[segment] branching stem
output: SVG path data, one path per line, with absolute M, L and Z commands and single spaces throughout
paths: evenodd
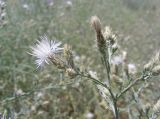
M 118 94 L 116 98 L 119 99 L 122 95 L 123 97 L 123 93 L 124 94 L 132 87 L 137 83 L 140 81 L 144 80 L 143 79 L 147 80 L 146 79 L 150 77 L 150 76 L 147 75 L 145 76 L 142 75 L 141 77 L 136 79 L 132 82 Z

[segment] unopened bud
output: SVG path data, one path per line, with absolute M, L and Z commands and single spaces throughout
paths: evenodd
M 107 40 L 111 35 L 112 33 L 111 28 L 108 26 L 106 26 L 103 34 L 105 39 Z
M 160 52 L 156 53 L 156 54 L 144 67 L 145 70 L 149 71 L 150 70 L 156 65 L 160 63 Z
M 154 63 L 151 61 L 150 62 L 144 65 L 144 69 L 147 71 L 151 69 L 152 68 Z
M 101 30 L 101 25 L 100 20 L 97 16 L 93 16 L 91 19 L 91 24 L 96 31 L 96 35 L 97 45 L 99 49 L 99 51 L 102 53 L 100 54 L 104 54 L 102 55 L 106 54 L 106 40 L 105 40 Z
M 160 112 L 160 100 L 156 101 L 158 102 L 153 106 L 153 110 L 156 114 L 156 112 Z
M 160 52 L 157 52 L 154 58 L 155 62 L 158 63 L 160 62 Z
M 113 81 L 118 84 L 124 83 L 123 82 L 124 80 L 116 75 L 114 74 L 112 75 L 111 76 L 112 81 Z
M 90 70 L 89 72 L 88 72 L 90 77 L 92 77 L 96 79 L 98 79 L 97 74 L 96 72 Z
M 152 69 L 152 75 L 156 76 L 160 75 L 160 65 L 156 66 Z
M 111 70 L 112 74 L 117 75 L 118 75 L 118 65 L 117 64 L 113 64 L 111 68 Z
M 66 69 L 66 71 L 67 75 L 71 77 L 71 78 L 75 78 L 73 77 L 77 76 L 77 74 L 75 70 L 71 68 L 70 68 Z
M 122 52 L 123 61 L 126 62 L 127 60 L 127 52 L 125 51 Z
M 105 40 L 109 42 L 110 46 L 111 45 L 117 44 L 116 43 L 117 38 L 115 34 L 114 34 L 109 26 L 107 26 L 106 25 L 105 30 L 103 34 Z
M 68 65 L 73 68 L 74 68 L 74 64 L 73 57 L 72 50 L 71 46 L 70 46 L 66 44 L 64 46 L 64 55 L 66 59 L 67 63 L 67 65 Z
M 119 46 L 115 43 L 116 44 L 112 45 L 112 53 L 115 53 L 117 51 L 118 47 Z
M 55 56 L 50 56 L 49 58 L 54 65 L 59 69 L 65 69 L 66 68 L 66 64 L 63 62 L 65 61 L 63 61 L 59 58 Z
M 107 40 L 109 41 L 110 45 L 112 45 L 116 44 L 116 42 L 117 38 L 115 34 L 111 34 L 111 35 Z
M 97 16 L 92 16 L 91 19 L 91 21 L 90 21 L 92 28 L 93 26 L 96 31 L 97 32 L 101 32 L 101 24 L 100 20 Z

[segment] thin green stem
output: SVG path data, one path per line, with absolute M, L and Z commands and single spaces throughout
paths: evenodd
M 112 92 L 112 91 L 109 87 L 109 91 L 111 95 L 111 97 L 113 101 L 114 108 L 115 110 L 114 109 L 115 113 L 115 119 L 119 119 L 119 114 L 117 104 L 117 99 Z
M 109 62 L 106 58 L 106 56 L 103 56 L 103 59 L 104 63 L 107 73 L 107 77 L 109 85 L 110 85 L 110 67 Z
M 106 89 L 108 89 L 112 99 L 114 108 L 115 119 L 119 119 L 119 114 L 117 104 L 117 100 L 113 93 L 111 85 L 110 69 L 110 64 L 111 66 L 110 62 L 111 56 L 110 49 L 108 49 L 108 54 L 104 53 L 105 54 L 101 54 L 103 55 L 102 58 L 103 59 L 106 70 L 108 83 L 109 87 Z
M 142 81 L 144 79 L 149 78 L 149 76 L 141 76 L 141 77 L 137 79 L 132 82 L 125 88 L 117 95 L 117 99 L 118 99 L 124 94 L 132 87 L 137 83 L 140 81 Z
M 117 104 L 117 98 L 114 96 L 111 85 L 110 70 L 111 65 L 110 67 L 111 64 L 110 63 L 111 57 L 111 53 L 109 52 L 111 52 L 109 48 L 108 50 L 108 54 L 107 58 L 106 55 L 103 55 L 103 57 L 106 69 L 107 73 L 107 76 L 109 84 L 109 88 L 108 89 L 110 93 L 113 103 L 115 116 L 115 119 L 119 119 L 119 114 Z
M 86 75 L 82 73 L 78 73 L 78 75 L 79 75 L 86 78 L 90 79 L 95 83 L 100 85 L 108 89 L 110 88 L 105 84 L 99 80 L 90 76 L 91 75 Z
M 56 89 L 61 87 L 62 86 L 71 85 L 75 83 L 76 82 L 69 82 L 69 83 L 58 85 L 52 85 L 39 89 L 34 89 L 32 90 L 17 96 L 12 97 L 8 97 L 0 101 L 1 104 L 2 102 L 2 104 L 6 102 L 13 101 L 17 99 L 20 99 L 30 95 L 37 91 L 42 91 L 52 89 Z

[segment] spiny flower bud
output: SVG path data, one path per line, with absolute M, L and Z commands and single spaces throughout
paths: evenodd
M 112 74 L 117 75 L 118 75 L 118 65 L 116 64 L 112 64 L 111 71 Z
M 110 41 L 111 45 L 114 45 L 116 42 L 117 38 L 115 34 L 113 34 L 107 39 Z
M 96 79 L 98 79 L 97 74 L 96 72 L 90 70 L 89 72 L 88 72 L 90 77 L 92 77 Z
M 112 53 L 115 53 L 117 51 L 118 47 L 117 43 L 116 43 L 112 45 Z
M 152 61 L 148 62 L 148 63 L 144 65 L 144 69 L 148 71 L 149 70 L 152 68 L 154 63 L 152 62 L 154 61 Z
M 110 95 L 110 94 L 108 90 L 109 89 L 107 89 L 104 87 L 100 85 L 97 85 L 97 87 L 102 97 L 105 99 L 108 98 L 106 97 Z
M 100 19 L 96 16 L 92 16 L 91 19 L 91 26 L 95 28 L 94 29 L 97 31 L 95 32 L 101 32 L 101 24 Z
M 155 62 L 158 63 L 160 62 L 160 52 L 156 53 L 156 54 L 154 58 Z
M 108 26 L 106 26 L 103 34 L 105 39 L 107 40 L 110 36 L 111 36 L 112 32 L 111 28 Z
M 123 74 L 126 79 L 130 78 L 129 77 L 129 72 L 127 60 L 127 53 L 128 52 L 124 51 L 122 53 L 123 63 L 122 64 L 123 70 Z
M 57 56 L 50 56 L 49 58 L 54 65 L 59 69 L 66 69 L 67 66 L 66 65 L 64 61 L 61 60 L 63 59 L 61 59 Z
M 116 42 L 117 37 L 116 36 L 112 31 L 112 29 L 108 26 L 106 26 L 104 31 L 103 35 L 106 41 L 107 41 L 112 45 L 114 45 Z
M 160 75 L 160 65 L 156 66 L 152 69 L 152 75 L 156 76 Z
M 136 64 L 129 63 L 128 66 L 128 70 L 129 74 L 136 74 L 137 70 L 136 66 L 134 65 Z
M 106 40 L 105 40 L 101 30 L 101 24 L 100 20 L 97 16 L 93 16 L 91 19 L 91 24 L 94 29 L 95 29 L 96 33 L 97 47 L 98 45 L 99 50 L 103 55 L 106 54 Z
M 115 34 L 114 34 L 109 26 L 107 26 L 106 25 L 105 30 L 103 34 L 104 38 L 108 44 L 108 46 L 110 49 L 111 54 L 115 53 L 115 52 L 118 48 L 117 41 L 116 43 L 117 39 L 117 38 Z
M 154 66 L 160 62 L 160 52 L 159 52 L 154 56 L 156 57 L 153 57 L 145 66 L 144 64 L 144 69 L 148 71 L 149 70 L 151 70 Z
M 122 53 L 123 62 L 127 62 L 127 53 L 128 52 L 124 51 Z
M 73 68 L 74 68 L 74 64 L 73 57 L 72 50 L 71 46 L 70 46 L 66 44 L 64 46 L 64 55 L 66 59 L 67 63 L 67 65 L 68 65 Z
M 160 100 L 156 101 L 158 102 L 153 106 L 153 110 L 156 114 L 156 112 L 160 112 Z
M 77 74 L 74 69 L 70 68 L 66 69 L 66 74 L 72 78 L 75 78 L 73 77 L 77 76 Z
M 123 79 L 122 79 L 118 76 L 114 74 L 112 74 L 111 77 L 112 81 L 113 81 L 118 84 L 123 83 Z

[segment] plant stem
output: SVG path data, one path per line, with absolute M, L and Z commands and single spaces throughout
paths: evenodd
M 108 89 L 110 93 L 113 103 L 114 109 L 115 119 L 119 119 L 119 114 L 117 104 L 117 98 L 114 96 L 111 85 L 110 82 L 111 84 L 110 79 L 111 81 L 110 74 L 110 69 L 111 65 L 110 67 L 111 63 L 110 65 L 111 54 L 110 56 L 111 52 L 110 54 L 110 48 L 108 51 L 108 55 L 106 59 L 106 55 L 103 55 L 103 57 L 106 69 L 107 73 L 107 76 L 109 84 L 109 89 Z
M 110 74 L 110 61 L 111 55 L 109 54 L 110 52 L 109 50 L 107 55 L 108 55 L 106 58 L 106 54 L 103 54 L 103 58 L 106 70 L 107 74 L 107 76 L 109 87 L 108 89 L 112 99 L 114 108 L 115 119 L 119 119 L 119 114 L 117 104 L 117 100 L 113 93 L 111 86 L 111 82 L 110 79 L 111 81 Z
M 83 77 L 85 77 L 92 80 L 93 82 L 102 86 L 106 88 L 106 90 L 107 88 L 109 92 L 110 92 L 112 100 L 113 100 L 114 109 L 116 110 L 114 110 L 115 114 L 115 119 L 119 119 L 119 116 L 117 104 L 117 100 L 114 95 L 111 89 L 112 88 L 110 88 L 105 84 L 99 80 L 94 78 L 89 75 L 85 75 L 81 73 L 77 74 Z
M 37 88 L 29 91 L 17 96 L 12 97 L 8 97 L 3 100 L 0 101 L 0 103 L 3 103 L 1 104 L 11 101 L 13 101 L 17 99 L 21 99 L 34 93 L 34 92 L 47 90 L 52 89 L 62 88 L 60 87 L 62 86 L 71 85 L 75 83 L 76 82 L 69 82 L 69 83 L 57 85 L 52 85 L 39 89 L 37 89 Z
M 85 75 L 81 73 L 79 73 L 77 74 L 83 77 L 85 77 L 92 80 L 93 82 L 102 86 L 108 89 L 110 88 L 105 84 L 99 80 L 95 78 L 90 76 L 91 75 Z
M 117 104 L 117 100 L 112 101 L 114 102 L 115 114 L 115 119 L 119 119 L 119 114 Z
M 115 98 L 115 96 L 113 94 L 111 89 L 109 89 L 109 91 L 111 95 L 111 97 L 113 101 L 114 109 L 115 119 L 119 119 L 119 114 L 117 104 L 117 98 Z
M 109 61 L 107 60 L 105 55 L 103 55 L 103 58 L 102 58 L 104 62 L 105 67 L 107 72 L 107 77 L 109 85 L 110 87 L 110 68 Z
M 120 92 L 121 93 L 117 95 L 117 99 L 118 99 L 125 93 L 133 86 L 138 82 L 142 80 L 143 79 L 145 78 L 143 76 L 139 78 L 130 83 L 129 85 Z

